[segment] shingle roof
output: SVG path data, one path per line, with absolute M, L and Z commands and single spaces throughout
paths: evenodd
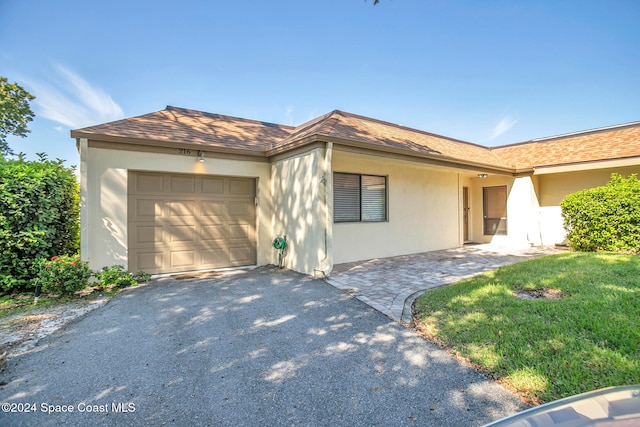
M 493 152 L 511 164 L 535 166 L 551 166 L 594 161 L 617 159 L 640 156 L 640 122 L 580 132 L 554 137 L 538 139 L 523 143 L 493 148 Z
M 330 140 L 342 144 L 388 151 L 447 162 L 507 170 L 514 172 L 538 166 L 547 166 L 640 156 L 640 122 L 525 142 L 506 146 L 490 148 L 374 119 L 336 110 L 296 127 L 239 118 L 168 106 L 165 110 L 72 131 L 71 136 L 75 138 L 85 138 L 128 143 L 136 142 L 184 144 L 201 146 L 206 149 L 221 149 L 229 151 L 250 152 L 265 156 L 288 150 L 312 141 Z
M 76 138 L 85 137 L 99 137 L 122 138 L 199 145 L 210 147 L 221 147 L 264 152 L 265 145 L 272 144 L 285 138 L 293 131 L 293 127 L 245 119 L 168 106 L 165 110 L 72 131 L 72 137 Z
M 410 152 L 414 154 L 436 159 L 453 160 L 471 164 L 483 164 L 498 167 L 507 167 L 511 166 L 485 147 L 470 143 L 370 118 L 336 110 L 319 118 L 298 127 L 285 139 L 277 143 L 275 147 L 287 147 L 310 136 L 325 137 L 350 142 L 361 143 L 373 148 L 397 150 Z

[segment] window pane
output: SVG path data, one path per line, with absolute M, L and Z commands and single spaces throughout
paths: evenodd
M 363 176 L 361 177 L 362 203 L 362 221 L 386 221 L 386 205 L 385 201 L 386 197 L 386 178 L 378 176 Z
M 333 179 L 334 207 L 334 222 L 355 222 L 360 221 L 360 176 L 353 174 L 335 173 Z

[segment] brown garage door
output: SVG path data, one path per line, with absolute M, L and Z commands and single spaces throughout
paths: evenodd
M 252 265 L 256 263 L 255 212 L 255 179 L 231 177 L 139 172 L 130 171 L 128 193 L 128 236 L 129 270 L 135 272 L 141 270 L 150 273 L 163 273 L 235 266 Z

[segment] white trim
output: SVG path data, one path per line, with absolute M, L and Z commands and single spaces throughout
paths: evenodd
M 540 166 L 534 168 L 534 175 L 539 175 L 557 173 L 583 171 L 594 170 L 598 169 L 613 168 L 640 165 L 640 156 L 634 157 L 620 159 L 595 161 L 560 165 L 550 166 Z

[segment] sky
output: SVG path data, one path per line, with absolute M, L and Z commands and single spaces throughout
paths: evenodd
M 202 0 L 167 1 L 119 0 L 0 0 L 0 75 L 21 85 L 37 98 L 31 104 L 36 115 L 27 138 L 8 137 L 11 148 L 31 159 L 43 151 L 52 159 L 62 158 L 68 166 L 80 164 L 71 130 L 161 110 L 168 105 L 288 125 L 298 125 L 333 110 L 342 110 L 486 146 L 495 146 L 640 120 L 640 0 L 551 0 L 531 1 L 381 0 L 375 7 L 372 0 Z

